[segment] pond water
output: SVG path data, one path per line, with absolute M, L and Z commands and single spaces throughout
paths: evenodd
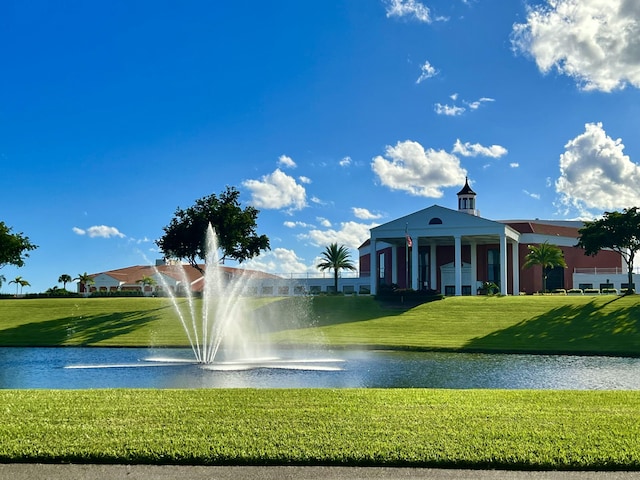
M 517 389 L 640 390 L 640 359 L 614 357 L 480 354 L 373 351 L 305 352 L 284 351 L 275 359 L 263 359 L 254 363 L 239 365 L 221 363 L 208 370 L 191 363 L 193 355 L 189 349 L 105 348 L 69 348 L 0 348 L 0 388 L 6 389 L 181 388 L 384 388 Z

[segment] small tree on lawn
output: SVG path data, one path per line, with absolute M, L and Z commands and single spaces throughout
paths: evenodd
M 12 283 L 16 284 L 16 296 L 18 296 L 18 289 L 20 289 L 20 293 L 22 293 L 22 289 L 26 286 L 30 286 L 30 283 L 26 280 L 21 277 L 22 276 L 17 276 L 15 279 L 10 281 L 9 284 L 13 284 Z
M 63 285 L 63 289 L 66 290 L 66 284 L 72 281 L 73 280 L 71 276 L 68 274 L 62 274 L 58 279 L 58 283 L 62 283 Z
M 526 256 L 523 268 L 530 268 L 539 264 L 542 268 L 542 288 L 543 294 L 547 290 L 546 285 L 548 274 L 550 270 L 556 267 L 567 267 L 562 250 L 558 246 L 550 244 L 546 241 L 538 246 L 532 245 L 528 245 L 529 252 Z
M 600 250 L 608 249 L 618 252 L 626 262 L 628 278 L 628 287 L 627 294 L 632 293 L 633 275 L 633 267 L 636 253 L 640 250 L 640 210 L 636 207 L 632 207 L 619 212 L 605 212 L 601 219 L 585 222 L 585 226 L 579 230 L 580 237 L 577 245 L 583 248 L 586 255 L 595 256 Z
M 357 269 L 352 263 L 350 259 L 350 254 L 347 248 L 343 245 L 339 246 L 337 243 L 333 243 L 326 247 L 322 255 L 323 260 L 316 266 L 322 271 L 334 269 L 334 287 L 336 294 L 338 291 L 338 282 L 339 272 L 341 269 L 352 270 L 352 271 Z

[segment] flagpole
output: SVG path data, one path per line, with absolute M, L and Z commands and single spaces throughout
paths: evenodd
M 405 265 L 406 275 L 405 282 L 406 280 L 405 287 L 407 289 L 409 289 L 409 244 L 408 240 L 409 236 L 408 235 L 408 223 L 406 223 L 405 230 Z

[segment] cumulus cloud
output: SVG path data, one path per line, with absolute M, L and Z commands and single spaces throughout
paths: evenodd
M 91 238 L 107 238 L 116 237 L 123 238 L 126 236 L 115 227 L 113 227 L 102 225 L 97 226 L 92 226 L 85 230 L 77 227 L 73 227 L 73 232 L 79 235 L 86 235 Z
M 382 217 L 382 215 L 380 214 L 375 214 L 371 212 L 367 209 L 366 208 L 352 207 L 352 211 L 353 211 L 355 217 L 362 220 L 369 220 L 378 219 Z
M 386 0 L 386 15 L 388 18 L 393 17 L 412 17 L 421 22 L 427 23 L 431 23 L 430 9 L 418 1 L 414 0 Z
M 356 249 L 370 236 L 370 229 L 378 225 L 376 223 L 366 224 L 350 221 L 348 222 L 342 222 L 339 229 L 329 228 L 325 230 L 315 229 L 310 230 L 307 234 L 303 234 L 298 237 L 302 240 L 308 240 L 312 245 L 320 247 L 325 246 L 331 243 L 336 243 L 344 245 L 349 248 Z M 357 256 L 352 256 L 357 262 Z
M 421 67 L 421 73 L 420 77 L 416 80 L 416 84 L 419 84 L 426 80 L 435 76 L 439 73 L 430 63 L 429 61 L 425 61 L 425 62 Z
M 623 88 L 628 84 L 640 88 L 640 3 L 636 0 L 547 0 L 546 4 L 529 7 L 526 24 L 514 24 L 512 32 L 512 43 L 514 50 L 532 56 L 540 71 L 546 73 L 553 69 L 574 79 L 581 89 L 607 91 Z
M 301 183 L 308 184 L 312 183 L 311 179 L 309 177 L 303 176 L 299 176 L 298 178 Z
M 351 157 L 347 156 L 346 156 L 339 161 L 339 165 L 342 167 L 347 167 L 351 165 L 352 164 L 352 160 Z
M 332 226 L 331 222 L 327 219 L 323 217 L 317 217 L 316 219 L 323 227 L 328 228 Z
M 508 153 L 507 149 L 499 145 L 484 146 L 478 143 L 472 144 L 469 142 L 462 143 L 458 138 L 454 145 L 453 152 L 466 157 L 472 157 L 481 156 L 495 158 L 500 158 Z
M 286 155 L 281 155 L 278 160 L 278 166 L 285 168 L 295 168 L 298 166 L 297 165 L 294 160 L 290 157 Z
M 437 103 L 433 106 L 435 111 L 438 115 L 453 116 L 460 116 L 467 110 L 463 107 L 459 107 L 459 106 Z
M 519 163 L 515 162 L 513 162 L 508 165 L 512 168 L 518 168 L 520 166 Z
M 623 153 L 624 148 L 621 139 L 613 139 L 607 135 L 601 123 L 587 123 L 584 132 L 565 144 L 565 151 L 560 157 L 560 176 L 555 183 L 556 192 L 560 195 L 560 204 L 567 208 L 574 207 L 583 215 L 588 215 L 589 209 L 606 210 L 620 209 L 637 204 L 638 194 L 640 190 L 640 166 Z
M 252 204 L 259 208 L 274 209 L 300 210 L 306 206 L 306 192 L 303 186 L 297 184 L 295 179 L 287 175 L 279 169 L 277 169 L 269 175 L 262 176 L 261 180 L 246 180 L 242 184 L 251 191 L 252 197 Z
M 292 228 L 300 227 L 305 228 L 312 226 L 304 222 L 298 221 L 285 221 L 283 224 L 285 227 Z
M 385 157 L 379 155 L 373 159 L 371 165 L 381 184 L 395 190 L 402 190 L 416 196 L 440 198 L 443 194 L 442 188 L 463 184 L 467 173 L 460 165 L 458 157 L 442 150 L 425 149 L 417 142 L 408 140 L 397 143 L 395 147 L 391 146 L 386 146 Z
M 241 268 L 277 274 L 304 273 L 314 271 L 315 267 L 305 265 L 304 261 L 293 250 L 282 248 L 275 248 L 275 249 L 262 253 L 258 256 L 250 259 L 243 262 Z

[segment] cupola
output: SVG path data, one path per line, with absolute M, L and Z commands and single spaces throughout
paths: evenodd
M 480 212 L 476 208 L 476 194 L 469 185 L 468 178 L 466 178 L 464 187 L 457 193 L 458 199 L 458 210 L 462 212 L 476 216 L 480 216 Z

